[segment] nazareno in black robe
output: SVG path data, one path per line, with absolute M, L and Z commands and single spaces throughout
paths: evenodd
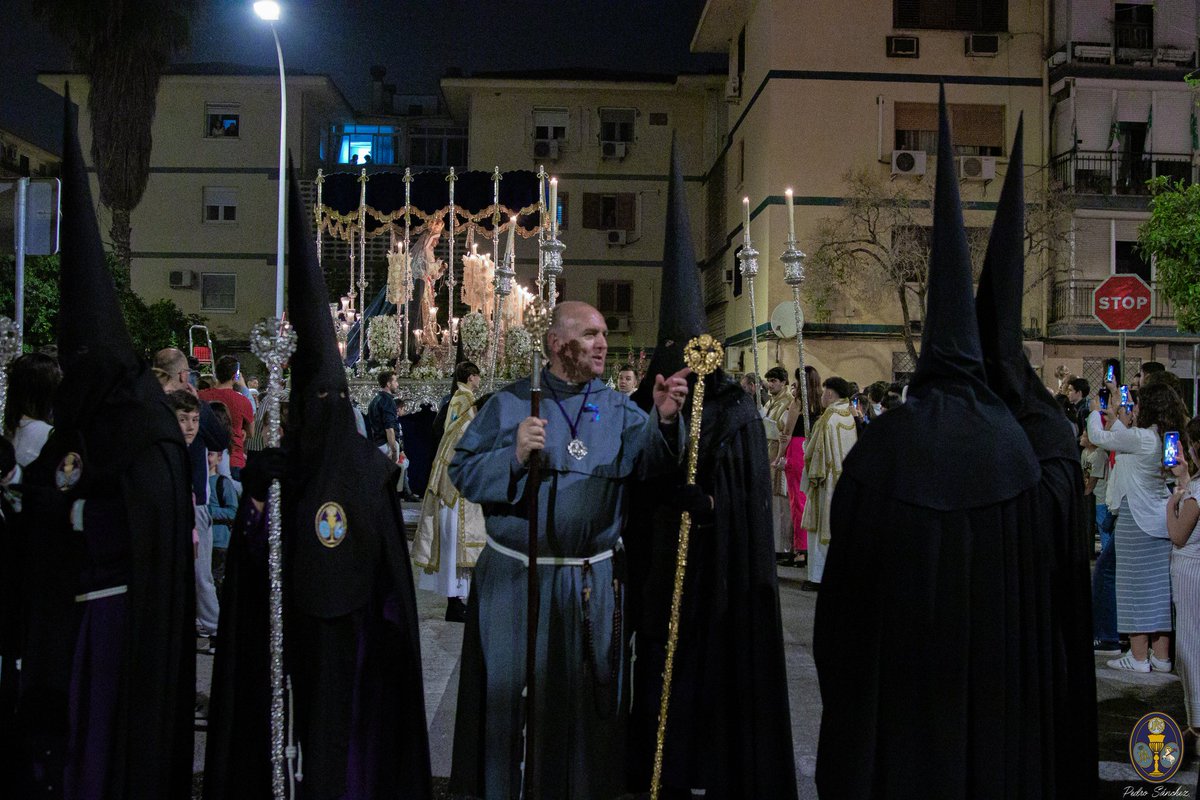
M 752 398 L 721 371 L 707 378 L 697 483 L 715 501 L 712 521 L 692 526 L 664 752 L 663 786 L 675 790 L 705 788 L 707 798 L 795 798 L 797 791 L 781 619 L 770 513 L 770 479 L 764 430 Z M 626 612 L 635 636 L 628 765 L 630 791 L 647 791 L 652 770 L 681 513 L 670 505 L 681 483 L 678 475 L 673 481 L 644 482 L 635 489 L 624 540 L 628 551 L 629 587 Z

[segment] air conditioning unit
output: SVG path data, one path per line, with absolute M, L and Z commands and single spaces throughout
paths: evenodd
M 627 242 L 627 238 L 628 232 L 623 229 L 611 229 L 606 231 L 606 240 L 609 245 L 625 245 Z
M 965 40 L 965 55 L 977 57 L 994 57 L 998 55 L 1000 37 L 996 34 L 969 34 Z
M 620 315 L 605 316 L 605 322 L 609 333 L 628 333 L 630 330 L 630 320 L 628 316 Z
M 989 181 L 995 179 L 995 173 L 996 161 L 995 157 L 985 156 L 961 156 L 957 157 L 959 174 L 962 179 L 966 180 Z
M 555 139 L 538 139 L 534 141 L 534 156 L 538 158 L 558 160 L 560 152 L 560 142 Z
M 627 145 L 625 142 L 605 141 L 601 143 L 601 154 L 603 159 L 624 159 L 627 153 Z
M 1041 341 L 1027 340 L 1023 344 L 1023 350 L 1027 355 L 1031 366 L 1035 369 L 1039 369 L 1043 368 L 1045 360 L 1045 343 Z
M 919 58 L 919 38 L 915 36 L 886 36 L 886 53 L 887 57 L 898 58 Z
M 730 101 L 739 99 L 741 94 L 741 89 L 739 77 L 736 74 L 727 79 L 725 90 L 725 98 Z
M 174 270 L 169 272 L 169 287 L 173 289 L 191 289 L 195 287 L 196 283 L 196 272 L 189 270 Z
M 892 153 L 892 175 L 906 175 L 918 176 L 926 174 L 926 165 L 927 155 L 924 151 L 896 150 Z

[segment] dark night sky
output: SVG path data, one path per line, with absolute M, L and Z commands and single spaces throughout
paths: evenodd
M 465 72 L 583 67 L 659 73 L 704 72 L 722 68 L 724 56 L 692 55 L 688 47 L 704 3 L 700 0 L 522 0 L 505 4 L 460 0 L 323 0 L 283 0 L 284 12 L 279 29 L 287 68 L 329 74 L 356 108 L 364 109 L 369 101 L 369 66 L 382 63 L 399 94 L 432 94 L 447 67 L 461 67 Z M 65 49 L 40 21 L 32 20 L 27 10 L 31 0 L 5 0 L 7 20 L 0 27 L 0 126 L 57 153 L 62 99 L 36 83 L 36 72 L 68 69 L 71 63 Z M 253 15 L 250 0 L 207 0 L 194 24 L 191 49 L 176 58 L 179 63 L 217 61 L 265 67 L 277 64 L 268 28 Z

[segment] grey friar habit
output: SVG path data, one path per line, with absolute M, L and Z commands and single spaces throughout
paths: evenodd
M 655 410 L 649 416 L 626 397 L 597 380 L 574 386 L 544 372 L 541 417 L 548 420 L 539 494 L 539 557 L 590 559 L 588 565 L 539 565 L 540 609 L 538 636 L 537 737 L 541 797 L 607 800 L 623 793 L 624 713 L 620 708 L 624 657 L 620 623 L 622 608 L 620 567 L 606 554 L 618 547 L 630 481 L 678 470 L 685 445 L 685 424 L 661 428 Z M 481 410 L 460 441 L 448 474 L 466 499 L 482 505 L 489 542 L 478 559 L 468 607 L 457 709 L 451 792 L 491 800 L 511 800 L 520 792 L 528 572 L 519 555 L 527 552 L 528 528 L 526 489 L 528 472 L 515 458 L 516 429 L 530 413 L 529 380 L 521 380 L 500 390 Z M 579 418 L 577 433 L 589 452 L 579 461 L 566 452 L 576 414 Z

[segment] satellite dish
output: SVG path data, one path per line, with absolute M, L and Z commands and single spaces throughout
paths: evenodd
M 791 301 L 786 301 L 776 306 L 770 317 L 770 323 L 772 331 L 777 338 L 786 340 L 795 338 L 797 333 L 797 321 L 795 304 Z M 800 324 L 803 325 L 803 317 L 801 312 Z

